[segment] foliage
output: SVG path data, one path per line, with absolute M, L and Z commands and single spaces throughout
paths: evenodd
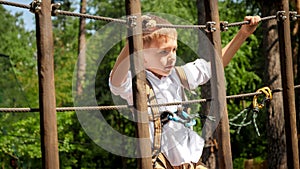
M 1 68 L 3 77 L 0 84 L 0 105 L 13 107 L 22 106 L 38 107 L 38 85 L 36 59 L 35 35 L 34 31 L 26 31 L 19 14 L 12 16 L 1 6 L 0 18 L 4 18 L 0 27 L 1 32 L 0 37 L 1 41 L 0 52 L 9 56 L 10 60 L 2 57 Z M 136 168 L 136 159 L 127 158 L 114 155 L 103 149 L 91 140 L 82 127 L 75 112 L 59 112 L 57 115 L 60 161 L 61 168 Z M 18 114 L 14 113 L 9 114 L 1 113 L 0 118 L 1 127 L 0 134 L 0 161 L 7 169 L 10 158 L 18 158 L 20 168 L 41 168 L 41 162 L 39 120 L 39 115 L 35 113 Z M 53 17 L 55 77 L 57 107 L 73 106 L 73 97 L 72 86 L 74 72 L 77 62 L 78 29 L 79 18 L 64 16 Z M 88 64 L 95 62 L 100 63 L 94 72 L 88 72 L 87 77 L 91 74 L 96 74 L 95 81 L 88 81 L 85 85 L 89 87 L 94 87 L 98 105 L 113 105 L 113 97 L 109 91 L 108 82 L 109 73 L 119 52 L 123 47 L 125 39 L 120 40 L 109 49 L 102 43 L 112 43 L 114 30 L 107 29 L 105 33 L 98 37 L 100 30 L 108 24 L 102 21 L 87 20 L 88 42 L 94 41 L 93 45 L 89 44 L 87 54 L 91 55 L 93 59 L 87 60 Z M 263 85 L 262 79 L 263 65 L 260 49 L 261 43 L 260 28 L 243 45 L 225 71 L 226 79 L 227 95 L 252 92 Z M 260 112 L 257 121 L 262 136 L 258 137 L 253 126 L 242 128 L 241 133 L 236 133 L 236 128 L 232 127 L 231 132 L 232 149 L 235 166 L 240 166 L 245 158 L 265 158 L 265 148 L 266 144 L 264 123 L 266 119 Z M 173 0 L 160 1 L 156 0 L 141 0 L 143 13 L 155 13 L 176 18 L 171 21 L 180 24 L 197 24 L 196 0 L 187 1 Z M 219 2 L 220 20 L 234 22 L 243 20 L 243 16 L 259 14 L 259 10 L 254 6 L 250 5 L 243 0 L 239 1 L 224 0 Z M 124 2 L 115 0 L 95 0 L 89 1 L 87 12 L 91 14 L 116 18 L 124 18 L 125 14 Z M 122 134 L 133 136 L 135 132 L 134 123 L 117 111 L 106 111 L 102 113 L 109 125 Z M 193 61 L 197 57 L 197 52 L 191 48 L 195 32 L 184 30 L 177 30 L 182 39 L 179 43 L 178 55 L 183 62 Z M 251 103 L 251 99 L 241 100 L 228 100 L 229 119 L 233 117 Z M 226 32 L 222 32 L 222 45 L 227 44 L 239 29 L 233 26 Z M 67 1 L 62 1 L 62 10 L 77 11 L 79 2 Z M 14 105 L 11 99 L 7 104 L 2 96 L 7 96 L 8 91 L 12 97 L 24 92 L 22 96 L 18 95 L 18 104 Z M 126 31 L 120 30 L 120 36 L 124 38 Z M 106 55 L 102 60 L 96 60 L 101 55 Z M 197 99 L 201 96 L 191 95 L 192 99 Z M 105 129 L 99 129 L 99 133 L 105 131 Z M 15 82 L 21 86 L 11 85 Z M 193 109 L 200 109 L 196 105 Z M 196 128 L 196 132 L 202 129 Z M 8 81 L 5 77 L 13 80 Z
M 0 36 L 1 42 L 0 49 L 0 53 L 7 56 L 1 56 L 1 84 L 0 102 L 1 107 L 37 107 L 38 103 L 38 91 L 36 70 L 35 37 L 35 31 L 26 31 L 24 28 L 24 21 L 20 17 L 23 13 L 17 13 L 13 16 L 0 5 L 1 12 L 0 17 L 2 20 L 0 27 L 1 32 Z M 1 125 L 0 134 L 0 161 L 3 167 L 9 167 L 9 162 L 14 159 L 18 159 L 19 165 L 21 167 L 31 167 L 36 168 L 41 164 L 40 159 L 41 155 L 40 151 L 39 126 L 39 121 L 38 114 L 30 113 L 0 113 L 0 120 Z
M 261 30 L 259 26 L 255 33 L 248 38 L 238 51 L 233 59 L 225 69 L 226 81 L 227 95 L 231 95 L 254 92 L 264 84 L 262 82 L 264 62 L 260 46 L 261 46 L 262 42 Z M 253 125 L 253 124 L 242 128 L 240 133 L 237 133 L 236 127 L 230 125 L 231 131 L 231 140 L 233 160 L 236 167 L 244 160 L 241 159 L 246 159 L 258 157 L 266 159 L 266 147 L 267 143 L 266 141 L 265 124 L 267 119 L 265 110 L 260 110 L 257 119 L 258 128 L 262 136 L 258 136 Z M 246 4 L 246 1 L 235 1 L 225 0 L 221 3 L 219 3 L 220 13 L 220 20 L 228 21 L 229 23 L 238 21 L 242 21 L 244 16 L 251 15 L 259 15 L 259 10 L 252 5 Z M 227 102 L 229 118 L 230 119 L 252 104 L 252 98 L 247 98 L 245 99 L 232 99 Z M 238 27 L 234 27 L 225 32 L 222 33 L 222 44 L 224 45 L 228 43 L 233 36 L 237 33 Z M 236 9 L 234 10 L 224 10 L 229 8 Z M 251 117 L 247 117 L 248 121 L 252 119 Z

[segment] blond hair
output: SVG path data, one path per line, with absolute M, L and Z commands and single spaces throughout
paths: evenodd
M 167 25 L 172 25 L 170 22 L 157 16 L 151 15 L 143 15 L 142 17 L 143 35 L 143 40 L 144 46 L 146 46 L 150 45 L 153 40 L 155 40 L 159 42 L 165 42 L 169 40 L 167 39 L 177 39 L 177 32 L 175 28 L 169 28 L 159 27 L 155 26 L 158 24 Z

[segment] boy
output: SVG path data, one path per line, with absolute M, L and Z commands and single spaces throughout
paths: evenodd
M 155 94 L 155 97 L 158 104 L 167 103 L 178 102 L 183 100 L 181 93 L 182 91 L 180 79 L 174 68 L 176 60 L 177 40 L 177 33 L 175 28 L 161 28 L 155 27 L 155 24 L 172 24 L 169 22 L 156 16 L 143 16 L 143 43 L 144 65 L 147 79 Z M 154 168 L 201 168 L 200 161 L 204 144 L 204 140 L 195 132 L 181 123 L 170 120 L 162 124 L 161 152 L 155 162 Z M 118 57 L 116 62 L 111 72 L 109 84 L 112 93 L 118 95 L 127 100 L 128 104 L 133 104 L 131 85 L 132 74 L 129 70 L 129 48 L 127 44 L 122 50 Z M 245 20 L 251 21 L 249 25 L 243 25 L 240 30 L 227 46 L 222 49 L 222 55 L 223 65 L 226 66 L 243 43 L 255 30 L 260 20 L 260 16 L 246 16 Z M 194 62 L 188 63 L 182 66 L 187 78 L 189 86 L 192 89 L 207 82 L 211 77 L 210 63 L 202 59 L 196 59 Z M 160 106 L 158 112 L 178 112 L 179 106 Z M 153 140 L 154 132 L 154 124 L 150 122 L 150 136 Z M 149 115 L 153 111 L 149 108 Z

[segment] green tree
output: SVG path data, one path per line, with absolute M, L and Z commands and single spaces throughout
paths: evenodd
M 11 85 L 5 78 L 8 73 L 13 72 L 22 87 L 11 88 L 11 92 L 18 88 L 25 93 L 26 99 L 20 102 L 23 106 L 38 107 L 38 91 L 35 54 L 36 50 L 34 31 L 26 31 L 19 14 L 12 16 L 1 6 L 0 18 L 4 18 L 0 27 L 1 33 L 0 52 L 10 57 L 10 61 L 2 67 L 4 77 L 2 79 L 0 85 L 6 88 Z M 78 120 L 75 112 L 57 112 L 60 161 L 61 168 L 136 168 L 136 159 L 127 158 L 114 155 L 104 150 L 93 142 L 85 132 Z M 6 168 L 11 158 L 18 158 L 21 168 L 40 168 L 41 162 L 39 127 L 39 113 L 13 114 L 0 113 L 1 128 L 0 133 L 0 161 Z M 58 107 L 73 106 L 73 97 L 72 84 L 75 79 L 74 72 L 76 68 L 78 53 L 78 18 L 66 16 L 54 16 L 53 21 L 54 46 L 56 97 Z M 260 47 L 262 37 L 259 36 L 262 30 L 258 29 L 241 48 L 225 71 L 227 86 L 227 95 L 251 92 L 262 86 L 263 68 Z M 93 58 L 98 58 L 99 54 L 94 51 L 106 51 L 105 56 L 101 61 L 96 71 L 96 76 L 95 85 L 88 81 L 83 85 L 95 87 L 96 98 L 99 105 L 113 105 L 112 97 L 108 85 L 108 77 L 115 60 L 125 43 L 125 38 L 108 49 L 102 43 L 110 43 L 115 40 L 110 37 L 114 31 L 109 29 L 99 38 L 99 30 L 106 26 L 107 22 L 87 19 L 86 31 L 87 43 L 93 41 L 98 43 L 88 44 L 87 55 L 93 55 Z M 262 136 L 258 138 L 253 127 L 242 128 L 240 135 L 232 128 L 233 157 L 236 165 L 241 165 L 244 158 L 265 158 L 265 138 L 264 117 L 260 117 L 258 123 Z M 164 16 L 173 16 L 178 19 L 171 20 L 176 24 L 197 24 L 197 17 L 196 0 L 189 1 L 171 0 L 164 1 L 154 0 L 142 0 L 142 13 L 155 13 Z M 232 22 L 243 20 L 243 16 L 259 14 L 259 10 L 253 5 L 246 4 L 246 1 L 220 1 L 220 20 Z M 125 19 L 125 5 L 123 1 L 113 0 L 94 0 L 88 1 L 87 13 L 100 16 Z M 108 124 L 121 133 L 134 137 L 134 124 L 117 110 L 101 112 Z M 191 30 L 178 29 L 180 37 L 178 55 L 183 62 L 191 61 L 199 56 L 192 50 L 189 42 L 192 42 L 191 38 L 196 36 Z M 228 102 L 229 117 L 233 117 L 246 106 L 250 104 L 251 99 L 241 100 L 236 99 Z M 62 2 L 61 10 L 72 11 L 79 9 L 79 1 L 72 1 L 66 0 Z M 226 44 L 238 30 L 237 26 L 222 33 L 222 44 Z M 119 32 L 121 37 L 126 37 L 126 27 Z M 1 94 L 9 90 L 0 90 L 0 102 L 4 103 Z M 98 62 L 98 60 L 87 59 L 87 63 Z M 194 110 L 198 111 L 201 107 L 197 105 Z M 197 99 L 201 96 L 198 89 Z M 10 74 L 9 78 L 14 78 L 14 74 Z M 99 132 L 105 132 L 105 129 L 99 129 Z M 196 130 L 201 131 L 200 125 Z M 90 118 L 97 118 L 95 115 Z
M 0 6 L 1 11 L 0 16 L 2 23 L 0 27 L 1 33 L 0 37 L 1 41 L 0 49 L 0 53 L 4 54 L 8 57 L 1 56 L 1 92 L 1 107 L 10 107 L 14 108 L 19 107 L 36 107 L 38 104 L 38 99 L 37 95 L 38 91 L 36 70 L 35 43 L 35 35 L 34 31 L 27 31 L 24 27 L 24 22 L 20 17 L 23 13 L 17 13 L 13 16 L 2 6 Z M 5 168 L 10 166 L 10 160 L 15 160 L 21 168 L 31 167 L 35 168 L 40 165 L 39 158 L 41 157 L 39 135 L 39 116 L 35 113 L 0 113 L 0 120 L 1 125 L 0 136 L 0 161 Z

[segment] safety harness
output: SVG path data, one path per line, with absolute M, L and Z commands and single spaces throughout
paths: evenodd
M 153 122 L 154 124 L 154 132 L 153 143 L 152 160 L 152 164 L 155 165 L 155 163 L 161 151 L 162 126 L 171 120 L 184 124 L 187 127 L 189 127 L 196 124 L 196 122 L 193 117 L 191 117 L 187 112 L 189 111 L 185 111 L 182 109 L 178 109 L 177 112 L 172 112 L 166 111 L 161 113 L 159 110 L 159 106 L 154 106 L 157 105 L 157 101 L 151 84 L 148 80 L 147 83 L 146 89 L 148 97 L 148 98 L 150 105 L 155 105 L 151 107 L 152 113 L 153 114 L 149 115 L 149 120 Z M 182 67 L 176 65 L 175 69 L 177 74 L 178 75 L 182 85 L 181 84 L 182 90 L 182 98 L 185 102 L 187 99 L 186 95 L 184 89 L 190 90 L 187 79 L 186 75 Z

